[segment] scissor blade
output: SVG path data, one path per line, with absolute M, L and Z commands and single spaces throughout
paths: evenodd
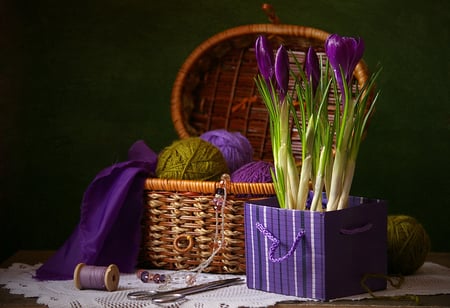
M 158 298 L 168 295 L 177 294 L 186 295 L 193 294 L 205 291 L 213 290 L 219 288 L 229 286 L 234 284 L 243 282 L 243 278 L 238 277 L 232 278 L 204 283 L 199 285 L 177 289 L 172 290 L 168 291 L 160 292 L 152 296 L 152 300 Z

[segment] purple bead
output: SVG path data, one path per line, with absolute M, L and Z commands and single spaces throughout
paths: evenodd
M 142 271 L 141 274 L 140 278 L 142 282 L 147 283 L 149 280 L 149 272 L 147 271 Z
M 160 281 L 160 275 L 158 274 L 154 274 L 153 279 L 153 280 L 155 283 L 159 283 Z
M 159 278 L 159 280 L 162 284 L 163 283 L 166 281 L 166 276 L 163 274 L 161 274 Z
M 140 279 L 141 275 L 144 270 L 142 269 L 140 269 L 136 271 L 136 277 Z

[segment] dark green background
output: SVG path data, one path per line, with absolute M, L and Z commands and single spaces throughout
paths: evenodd
M 171 87 L 178 69 L 190 52 L 207 38 L 225 29 L 248 23 L 266 23 L 267 19 L 260 8 L 262 1 L 246 0 L 151 1 L 147 0 L 70 1 L 0 0 L 0 171 L 1 259 L 20 249 L 56 249 L 64 242 L 78 222 L 80 204 L 84 190 L 100 170 L 116 162 L 125 160 L 128 147 L 136 140 L 143 139 L 157 152 L 177 138 L 171 122 L 169 107 Z M 450 251 L 449 203 L 449 54 L 449 1 L 342 0 L 278 1 L 273 0 L 282 22 L 315 27 L 330 32 L 363 37 L 366 43 L 365 60 L 372 69 L 380 62 L 384 68 L 378 84 L 382 94 L 366 140 L 361 149 L 352 194 L 388 199 L 390 214 L 409 214 L 420 220 L 431 235 L 433 251 Z

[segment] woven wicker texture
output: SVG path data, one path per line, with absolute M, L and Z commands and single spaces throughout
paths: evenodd
M 220 186 L 217 182 L 182 180 L 172 180 L 151 178 L 146 181 L 146 205 L 143 223 L 143 246 L 141 250 L 141 258 L 142 266 L 170 269 L 191 269 L 209 258 L 214 247 L 214 240 L 216 229 L 216 212 L 213 201 L 215 190 Z M 244 219 L 244 202 L 250 200 L 274 195 L 272 183 L 231 183 L 227 189 L 229 193 L 224 210 L 224 245 L 205 272 L 222 273 L 245 273 Z M 219 229 L 222 229 L 221 223 L 219 218 Z
M 324 57 L 324 43 L 329 34 L 320 30 L 302 26 L 275 24 L 253 24 L 230 29 L 213 36 L 197 47 L 186 60 L 180 69 L 173 86 L 171 102 L 171 113 L 174 126 L 180 138 L 196 136 L 213 129 L 226 129 L 230 131 L 238 131 L 248 138 L 254 150 L 254 159 L 272 161 L 272 152 L 269 135 L 269 120 L 266 108 L 258 94 L 254 79 L 258 71 L 253 47 L 257 36 L 263 34 L 269 38 L 274 48 L 278 48 L 279 44 L 284 44 L 288 50 L 294 52 L 298 61 L 303 62 L 305 54 L 310 45 L 314 47 L 319 56 Z M 146 181 L 146 210 L 143 224 L 144 230 L 143 248 L 141 252 L 141 261 L 148 266 L 169 269 L 190 269 L 207 259 L 212 252 L 216 220 L 214 207 L 212 202 L 218 183 L 212 182 L 173 180 L 164 180 L 151 178 Z M 225 245 L 215 257 L 213 262 L 205 271 L 219 273 L 245 273 L 244 223 L 243 214 L 244 202 L 256 197 L 275 195 L 273 184 L 255 183 L 232 183 L 229 189 L 229 194 L 225 212 Z M 354 73 L 356 82 L 360 85 L 364 84 L 368 77 L 367 69 L 364 63 L 360 61 Z M 291 131 L 293 142 L 294 156 L 300 157 L 302 147 L 293 124 Z M 334 107 L 331 100 L 329 111 L 330 117 Z M 292 58 L 292 68 L 297 66 Z

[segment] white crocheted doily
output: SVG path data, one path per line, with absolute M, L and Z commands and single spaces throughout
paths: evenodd
M 38 281 L 32 278 L 40 264 L 30 265 L 16 263 L 7 269 L 0 269 L 0 283 L 13 294 L 21 294 L 27 297 L 37 297 L 38 303 L 47 305 L 51 308 L 55 307 L 62 308 L 66 307 L 75 308 L 85 307 L 90 308 L 99 307 L 122 308 L 127 307 L 132 308 L 155 307 L 162 307 L 153 304 L 149 301 L 139 301 L 127 299 L 127 294 L 132 291 L 145 290 L 153 290 L 158 288 L 158 284 L 148 283 L 144 284 L 132 274 L 121 274 L 118 290 L 113 292 L 89 290 L 80 290 L 76 289 L 72 280 L 64 281 Z M 166 307 L 207 308 L 216 307 L 220 308 L 249 307 L 265 307 L 283 301 L 306 301 L 311 299 L 300 298 L 264 292 L 247 288 L 245 284 L 243 284 L 188 296 L 186 300 Z M 374 293 L 378 296 L 425 295 L 450 294 L 450 269 L 436 264 L 427 262 L 414 275 L 405 277 L 405 281 L 399 290 L 390 286 L 385 290 Z M 231 275 L 201 274 L 197 279 L 198 283 L 220 279 L 229 278 Z M 355 295 L 345 299 L 357 300 L 372 297 L 368 294 Z M 170 274 L 169 270 L 160 272 Z

